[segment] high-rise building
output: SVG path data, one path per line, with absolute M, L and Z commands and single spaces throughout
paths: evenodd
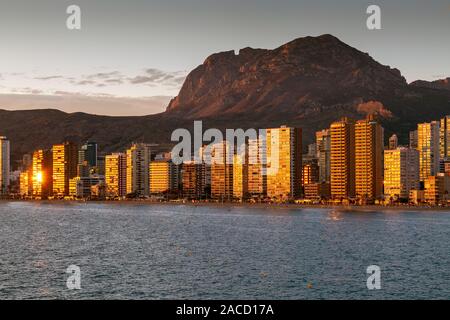
M 450 115 L 449 115 L 440 120 L 440 158 L 443 159 L 450 158 Z
M 178 189 L 178 182 L 177 167 L 172 161 L 168 160 L 155 160 L 150 163 L 150 168 L 149 172 L 150 176 L 150 194 L 159 194 L 173 192 Z
M 32 169 L 30 168 L 29 170 L 23 171 L 20 174 L 20 179 L 19 177 L 20 183 L 20 188 L 19 186 L 21 196 L 28 196 L 32 195 Z
M 106 196 L 109 198 L 124 197 L 127 193 L 127 185 L 126 181 L 127 175 L 127 157 L 125 153 L 114 153 L 105 157 L 105 174 Z
M 419 152 L 414 149 L 400 147 L 394 150 L 384 150 L 384 194 L 395 199 L 408 199 L 411 190 L 419 190 Z
M 96 142 L 87 142 L 83 145 L 82 145 L 78 153 L 78 164 L 87 164 L 89 167 L 94 168 L 92 167 L 97 167 L 97 153 L 98 147 Z
M 104 175 L 105 173 L 105 155 L 98 155 L 97 158 L 97 165 L 95 169 L 95 173 L 100 175 Z
M 439 128 L 439 122 L 435 121 L 428 123 L 424 123 L 418 124 L 418 150 L 420 154 L 419 158 L 420 160 L 420 180 L 425 181 L 429 176 L 433 176 L 437 174 L 439 170 L 439 162 L 440 158 L 439 145 L 439 137 L 440 133 Z
M 425 202 L 432 205 L 436 205 L 442 202 L 448 202 L 450 199 L 450 177 L 440 173 L 436 175 L 427 177 L 424 182 L 424 192 Z
M 409 133 L 409 147 L 413 149 L 417 149 L 418 147 L 418 130 L 414 130 Z
M 443 173 L 446 175 L 450 176 L 450 160 L 449 160 L 445 162 L 444 161 L 443 170 L 444 168 Z
M 212 198 L 216 199 L 225 200 L 232 200 L 233 196 L 233 156 L 231 153 L 231 148 L 228 142 L 225 140 L 212 146 L 211 159 L 212 162 L 211 167 L 211 194 Z
M 280 200 L 286 200 L 300 197 L 302 193 L 302 129 L 283 126 L 280 128 L 266 129 L 267 153 L 267 191 L 268 197 Z
M 331 165 L 331 198 L 338 199 L 353 197 L 355 194 L 355 125 L 353 120 L 344 117 L 342 120 L 332 123 L 330 128 L 331 142 L 331 157 L 330 161 Z
M 243 155 L 235 154 L 233 157 L 233 197 L 237 199 L 244 199 L 248 197 L 248 149 Z
M 360 199 L 373 200 L 381 198 L 383 191 L 383 170 L 384 131 L 381 125 L 374 116 L 370 115 L 366 119 L 357 121 L 355 127 L 355 193 Z
M 248 191 L 249 197 L 264 198 L 267 194 L 267 175 L 266 166 L 267 162 L 266 153 L 266 139 L 265 135 L 261 135 L 256 139 L 250 139 L 248 142 Z
M 33 197 L 38 198 L 44 199 L 51 195 L 53 188 L 52 189 L 53 183 L 52 175 L 53 173 L 53 161 L 52 152 L 49 150 L 38 150 L 33 153 L 32 166 L 32 193 Z
M 126 181 L 127 185 L 127 194 L 134 194 L 137 196 L 150 196 L 150 190 L 149 171 L 151 159 L 151 145 L 143 143 L 138 143 L 132 145 L 130 149 L 127 150 L 127 177 Z
M 5 136 L 0 136 L 0 195 L 8 194 L 8 190 L 10 183 L 10 142 Z
M 304 198 L 307 199 L 314 200 L 325 199 L 329 199 L 331 195 L 330 192 L 330 183 L 324 182 L 322 183 L 313 183 L 305 185 L 304 186 Z
M 200 199 L 205 196 L 205 177 L 204 179 L 205 171 L 205 163 L 196 163 L 193 161 L 189 162 L 184 162 L 182 165 L 182 184 L 183 196 L 189 199 Z
M 394 150 L 398 148 L 398 136 L 395 134 L 393 134 L 389 139 L 389 150 Z
M 59 197 L 68 196 L 70 192 L 69 183 L 71 179 L 77 176 L 78 152 L 77 147 L 74 143 L 70 142 L 66 142 L 62 144 L 54 145 L 52 149 L 53 157 L 53 196 Z
M 331 182 L 331 137 L 329 128 L 321 131 L 316 132 L 316 138 L 317 150 L 319 162 L 319 178 L 320 182 Z
M 199 153 L 199 155 L 204 165 L 204 180 L 205 178 L 204 184 L 206 189 L 210 190 L 211 186 L 211 167 L 212 162 L 211 149 L 208 145 L 204 145 L 200 148 Z
M 304 160 L 303 163 L 303 171 L 302 178 L 303 186 L 310 184 L 314 184 L 319 182 L 319 168 L 317 159 L 312 159 L 310 160 Z
M 84 199 L 92 197 L 92 187 L 100 185 L 103 186 L 105 182 L 104 177 L 96 174 L 94 174 L 87 177 L 75 177 L 69 180 L 69 195 L 76 198 L 80 198 Z

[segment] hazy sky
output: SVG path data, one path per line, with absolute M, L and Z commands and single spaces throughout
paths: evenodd
M 329 33 L 370 55 L 380 62 L 400 69 L 409 82 L 419 79 L 433 80 L 450 76 L 450 0 L 419 1 L 409 0 L 369 1 L 343 0 L 310 0 L 129 0 L 125 1 L 107 0 L 0 0 L 0 108 L 13 110 L 51 107 L 71 112 L 76 111 L 115 115 L 143 115 L 162 111 L 171 97 L 177 94 L 187 73 L 200 64 L 212 53 L 246 47 L 273 48 L 299 37 Z M 370 31 L 366 28 L 366 9 L 370 3 L 381 6 L 382 30 Z M 73 31 L 66 28 L 67 7 L 73 4 L 81 6 L 82 29 Z

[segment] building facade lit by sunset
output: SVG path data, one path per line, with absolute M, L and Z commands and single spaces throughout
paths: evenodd
M 331 182 L 331 134 L 329 129 L 325 129 L 320 131 L 316 132 L 316 141 L 318 157 L 319 171 L 319 182 Z
M 177 166 L 169 160 L 157 160 L 150 163 L 149 177 L 150 185 L 150 194 L 160 194 L 164 193 L 173 192 L 178 189 L 178 177 Z
M 331 141 L 331 196 L 335 199 L 346 198 L 355 196 L 355 133 L 354 131 L 355 125 L 353 120 L 344 117 L 342 120 L 332 123 L 330 127 Z
M 30 176 L 30 172 L 33 170 L 27 170 L 20 173 L 19 182 L 20 185 L 19 188 L 20 195 L 24 197 L 29 196 L 31 195 L 32 191 L 32 186 Z
M 267 162 L 266 151 L 266 138 L 265 133 L 261 135 L 256 139 L 250 139 L 248 142 L 248 176 L 247 180 L 248 184 L 248 190 L 249 197 L 253 197 L 262 198 L 266 197 L 267 193 L 267 170 L 266 166 Z
M 32 161 L 32 193 L 33 197 L 42 199 L 46 198 L 52 194 L 53 188 L 53 180 L 52 176 L 53 172 L 53 163 L 52 152 L 49 150 L 41 150 L 34 151 Z
M 317 159 L 312 159 L 303 162 L 303 166 L 302 181 L 303 186 L 311 184 L 318 183 L 319 181 L 319 167 Z
M 383 191 L 383 170 L 384 130 L 375 117 L 371 115 L 365 119 L 357 121 L 355 125 L 355 195 L 360 198 L 369 200 L 373 200 L 381 198 Z
M 181 177 L 182 183 L 182 189 L 183 197 L 190 199 L 202 199 L 205 195 L 205 163 L 196 163 L 192 161 L 182 163 Z
M 394 150 L 384 150 L 384 193 L 385 195 L 394 199 L 408 199 L 410 194 L 411 190 L 419 190 L 419 152 L 415 149 L 401 147 Z
M 448 202 L 450 199 L 450 176 L 446 176 L 445 174 L 439 173 L 437 175 L 428 177 L 424 182 L 424 192 L 425 202 L 431 205 L 436 205 L 442 202 Z
M 233 157 L 233 197 L 236 199 L 243 199 L 248 197 L 248 149 L 245 154 L 240 155 L 236 153 Z
M 127 159 L 125 153 L 116 153 L 105 156 L 105 174 L 106 196 L 109 198 L 123 197 L 126 196 L 126 179 L 127 175 L 126 173 Z
M 0 195 L 8 194 L 8 189 L 10 182 L 10 142 L 5 136 L 0 136 Z
M 428 177 L 433 176 L 437 174 L 439 170 L 440 150 L 440 130 L 439 128 L 440 124 L 437 120 L 429 123 L 424 123 L 418 124 L 418 139 L 417 148 L 420 154 L 419 156 L 420 162 L 420 180 L 425 181 Z
M 53 196 L 60 196 L 58 197 L 67 196 L 70 194 L 70 179 L 71 179 L 77 176 L 78 152 L 77 146 L 71 142 L 66 142 L 62 144 L 54 145 L 52 149 L 53 157 Z
M 267 152 L 267 193 L 268 197 L 280 200 L 286 200 L 300 197 L 302 192 L 302 129 L 284 126 L 266 130 Z
M 150 190 L 149 171 L 151 159 L 151 145 L 143 143 L 137 143 L 132 145 L 130 149 L 127 150 L 127 176 L 126 180 L 127 188 L 127 194 L 134 194 L 138 196 L 150 196 Z
M 450 116 L 446 116 L 440 120 L 440 158 L 442 159 L 446 159 L 450 158 Z
M 224 140 L 213 145 L 211 155 L 211 194 L 212 198 L 216 199 L 225 200 L 229 200 L 233 199 L 233 157 L 229 143 L 225 140 Z

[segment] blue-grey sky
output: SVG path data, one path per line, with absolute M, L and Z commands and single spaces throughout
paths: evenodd
M 331 33 L 347 43 L 369 54 L 380 62 L 400 69 L 409 82 L 419 79 L 433 80 L 450 76 L 450 0 L 417 1 L 413 0 L 368 1 L 344 0 L 161 0 L 130 0 L 126 1 L 106 0 L 0 0 L 0 108 L 13 110 L 49 107 L 71 112 L 78 111 L 114 115 L 141 115 L 163 111 L 170 98 L 177 94 L 187 73 L 201 63 L 212 53 L 246 47 L 274 48 L 296 38 Z M 366 9 L 371 3 L 381 6 L 382 30 L 369 31 L 366 27 Z M 81 30 L 66 29 L 67 7 L 73 4 L 81 7 Z

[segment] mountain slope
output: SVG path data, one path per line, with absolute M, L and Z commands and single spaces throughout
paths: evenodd
M 317 109 L 345 105 L 357 105 L 362 102 L 382 99 L 383 97 L 396 95 L 396 90 L 407 88 L 407 83 L 398 70 L 379 64 L 369 56 L 347 45 L 331 35 L 324 35 L 316 38 L 310 37 L 297 39 L 274 50 L 259 50 L 247 48 L 240 51 L 236 56 L 233 51 L 211 55 L 204 63 L 189 74 L 177 98 L 171 101 L 167 111 L 171 113 L 182 113 L 186 117 L 192 118 L 209 117 L 220 114 L 224 116 L 249 113 L 263 117 L 291 115 L 300 118 Z

